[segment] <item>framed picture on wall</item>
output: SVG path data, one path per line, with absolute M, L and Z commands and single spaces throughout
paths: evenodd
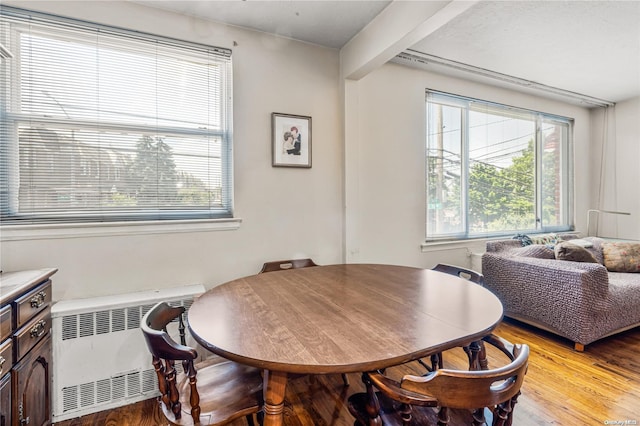
M 312 150 L 312 121 L 311 117 L 298 115 L 277 113 L 272 113 L 272 167 L 290 167 L 311 168 Z

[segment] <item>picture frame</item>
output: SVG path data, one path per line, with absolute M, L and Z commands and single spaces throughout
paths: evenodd
M 312 168 L 312 118 L 309 116 L 279 113 L 272 113 L 272 167 L 287 167 L 308 168 Z

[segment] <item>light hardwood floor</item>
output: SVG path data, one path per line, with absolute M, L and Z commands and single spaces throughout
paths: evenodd
M 531 349 L 529 368 L 514 415 L 514 426 L 555 425 L 640 425 L 640 327 L 589 345 L 584 353 L 575 352 L 570 341 L 511 320 L 505 320 L 495 332 L 513 343 L 527 343 Z M 351 387 L 344 388 L 340 375 L 293 378 L 288 387 L 285 411 L 285 422 L 287 426 L 349 426 L 354 423 L 346 407 L 346 400 L 351 393 L 364 390 L 358 374 L 350 374 Z M 166 425 L 158 411 L 154 399 L 119 409 L 58 423 L 57 426 L 153 426 Z M 445 367 L 463 367 L 465 359 L 461 348 L 445 352 Z M 417 362 L 394 370 L 393 374 L 401 374 L 405 372 L 420 371 Z M 498 362 L 493 353 L 489 355 L 490 366 Z M 234 426 L 244 425 L 245 421 L 237 421 Z

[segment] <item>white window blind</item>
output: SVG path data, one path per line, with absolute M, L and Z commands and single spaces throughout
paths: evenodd
M 232 213 L 231 127 L 232 117 L 231 51 L 16 9 L 3 6 L 0 10 L 0 42 L 11 52 L 12 58 L 0 59 L 0 134 L 2 138 L 0 164 L 0 207 L 3 224 L 20 223 L 141 220 L 231 217 Z

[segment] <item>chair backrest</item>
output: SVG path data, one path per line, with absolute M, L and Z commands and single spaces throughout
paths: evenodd
M 153 307 L 144 315 L 141 327 L 147 346 L 152 356 L 152 360 L 158 379 L 158 385 L 162 401 L 168 411 L 173 412 L 176 420 L 181 418 L 181 407 L 179 391 L 176 385 L 176 376 L 175 361 L 182 361 L 183 370 L 189 377 L 190 386 L 191 414 L 195 422 L 199 422 L 200 416 L 199 396 L 196 384 L 196 372 L 193 362 L 197 357 L 197 351 L 185 345 L 185 333 L 182 315 L 185 311 L 184 307 L 172 307 L 163 301 Z M 176 343 L 167 333 L 166 326 L 178 317 L 181 344 Z
M 475 271 L 468 269 L 446 264 L 437 264 L 432 270 L 438 271 L 463 278 L 478 284 L 480 285 L 484 285 L 484 279 L 483 275 Z
M 526 344 L 518 345 L 513 345 L 503 339 L 493 336 L 488 336 L 482 340 L 496 347 L 508 356 L 510 360 L 508 364 L 498 368 L 478 371 L 467 371 L 444 369 L 440 369 L 423 376 L 405 375 L 400 384 L 400 388 L 432 397 L 438 401 L 438 405 L 443 407 L 465 409 L 476 409 L 480 407 L 490 407 L 509 401 L 519 394 L 528 367 L 529 348 Z
M 309 267 L 318 266 L 311 258 L 307 258 L 305 259 L 293 259 L 289 260 L 273 261 L 264 263 L 260 272 L 261 273 L 277 271 L 292 269 L 296 269 Z

